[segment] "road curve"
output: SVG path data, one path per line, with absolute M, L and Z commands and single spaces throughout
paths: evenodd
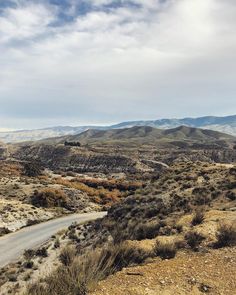
M 52 220 L 42 223 L 28 227 L 22 229 L 14 233 L 6 235 L 0 238 L 0 268 L 11 262 L 15 260 L 21 256 L 25 249 L 29 249 L 40 245 L 46 241 L 54 234 L 60 230 L 66 228 L 74 222 L 80 223 L 100 218 L 106 215 L 106 212 L 95 212 L 93 213 L 75 214 L 67 216 Z

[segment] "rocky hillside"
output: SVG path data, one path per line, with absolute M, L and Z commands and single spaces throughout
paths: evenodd
M 236 195 L 236 186 L 235 182 L 236 168 L 234 164 L 227 165 L 221 164 L 183 162 L 174 164 L 160 176 L 147 182 L 147 186 L 138 190 L 110 208 L 106 217 L 100 220 L 81 225 L 73 224 L 65 231 L 56 235 L 38 251 L 27 251 L 21 261 L 6 269 L 1 279 L 5 281 L 5 294 L 9 294 L 9 290 L 14 290 L 14 293 L 27 290 L 26 295 L 63 295 L 68 294 L 75 295 L 105 295 L 116 294 L 132 295 L 143 294 L 149 295 L 176 294 L 185 295 L 190 294 L 199 295 L 204 293 L 231 295 L 236 292 L 235 276 L 236 266 L 235 254 L 236 250 L 236 221 L 235 217 Z M 6 275 L 14 274 L 15 281 L 7 280 Z M 33 267 L 31 271 L 24 266 L 28 261 Z M 38 256 L 42 252 L 47 254 L 40 260 Z M 29 284 L 23 279 L 27 276 L 31 279 Z M 45 265 L 52 271 L 45 273 Z
M 44 166 L 54 170 L 58 169 L 63 170 L 70 170 L 78 172 L 125 173 L 160 171 L 164 166 L 180 161 L 201 161 L 229 163 L 236 160 L 235 138 L 229 135 L 210 130 L 204 130 L 182 126 L 172 129 L 166 130 L 162 130 L 150 127 L 136 127 L 104 131 L 98 130 L 89 130 L 78 135 L 41 141 L 25 145 L 17 145 L 11 148 L 11 156 L 18 160 L 29 161 L 33 160 L 40 161 Z M 77 144 L 81 142 L 81 146 L 72 146 Z
M 232 136 L 222 133 L 216 131 L 208 130 L 202 130 L 202 129 L 184 126 L 180 126 L 176 128 L 164 130 L 159 129 L 147 126 L 135 126 L 130 128 L 118 129 L 104 131 L 94 129 L 88 130 L 80 134 L 66 137 L 67 141 L 79 141 L 83 143 L 100 142 L 106 143 L 118 141 L 116 142 L 129 142 L 136 141 L 140 143 L 156 143 L 166 141 L 173 141 L 171 140 L 180 141 L 194 142 L 205 143 L 221 143 L 217 141 L 230 140 L 236 140 L 236 138 Z
M 166 119 L 143 121 L 135 121 L 123 122 L 118 124 L 107 126 L 80 126 L 76 127 L 66 126 L 51 127 L 42 129 L 30 130 L 22 130 L 16 131 L 0 132 L 0 139 L 7 143 L 10 142 L 17 142 L 32 141 L 39 140 L 52 137 L 56 137 L 70 135 L 75 135 L 83 132 L 89 129 L 93 129 L 95 128 L 101 130 L 119 129 L 128 128 L 136 126 L 148 126 L 156 128 L 165 129 L 175 128 L 182 125 L 186 126 L 213 130 L 222 132 L 236 136 L 236 115 L 233 116 L 219 117 L 210 116 L 195 118 L 171 119 Z
M 221 117 L 212 116 L 208 116 L 195 118 L 171 119 L 150 120 L 148 121 L 137 121 L 123 122 L 119 124 L 113 126 L 113 128 L 129 128 L 135 126 L 149 126 L 157 128 L 165 129 L 174 128 L 182 125 L 192 127 L 198 128 L 209 129 L 226 133 L 236 135 L 236 115 L 231 116 Z

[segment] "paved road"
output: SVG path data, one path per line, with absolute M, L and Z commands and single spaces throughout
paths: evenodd
M 73 222 L 82 223 L 82 222 L 92 220 L 103 217 L 107 212 L 96 212 L 94 213 L 76 214 L 52 220 L 25 228 L 20 230 L 15 233 L 9 234 L 0 238 L 0 268 L 7 264 L 17 259 L 23 253 L 25 249 L 29 249 L 40 245 L 46 241 L 54 234 L 60 230 L 67 227 L 73 223 Z

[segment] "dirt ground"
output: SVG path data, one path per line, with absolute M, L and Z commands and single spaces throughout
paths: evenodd
M 227 248 L 216 250 L 211 250 L 207 253 L 179 252 L 175 258 L 170 260 L 162 260 L 158 259 L 145 265 L 127 268 L 103 281 L 101 281 L 95 291 L 88 295 L 160 295 L 196 295 L 205 293 L 219 295 L 232 295 L 236 294 L 236 247 L 232 248 Z

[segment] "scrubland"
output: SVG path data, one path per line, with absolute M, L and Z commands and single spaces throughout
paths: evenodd
M 66 193 L 67 190 L 78 190 L 98 207 L 107 208 L 108 214 L 102 219 L 80 225 L 73 224 L 66 230 L 58 233 L 39 249 L 28 249 L 18 262 L 5 268 L 1 273 L 2 294 L 47 295 L 111 295 L 198 294 L 222 294 L 231 295 L 236 292 L 235 274 L 236 270 L 236 166 L 232 164 L 221 164 L 202 162 L 187 162 L 175 162 L 167 169 L 160 173 L 154 172 L 143 178 L 137 175 L 136 179 L 129 177 L 125 179 L 96 177 L 89 175 L 85 177 L 77 174 L 63 175 L 49 174 L 37 180 L 39 184 L 50 181 L 51 188 L 34 190 L 30 200 L 40 209 L 53 210 L 58 206 L 68 211 L 72 209 L 69 205 L 71 200 Z

